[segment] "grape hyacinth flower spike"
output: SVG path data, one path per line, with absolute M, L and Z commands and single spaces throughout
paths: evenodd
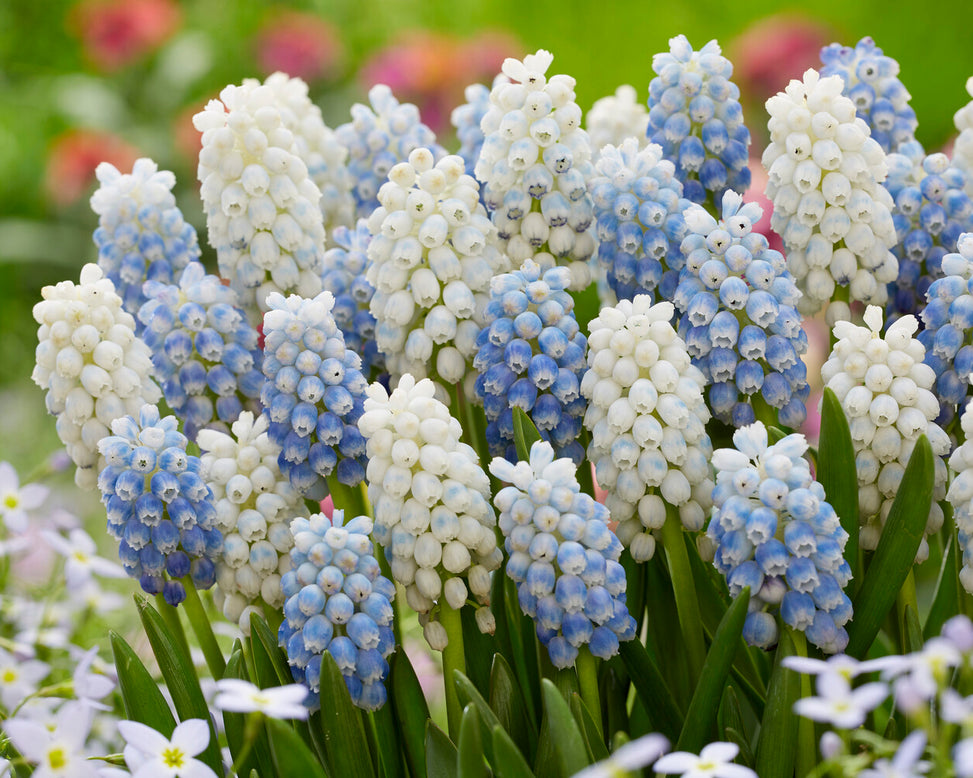
M 176 416 L 161 418 L 157 406 L 144 404 L 136 418 L 125 416 L 112 422 L 112 435 L 99 441 L 99 449 L 107 463 L 97 479 L 107 513 L 109 534 L 119 541 L 119 556 L 127 573 L 138 581 L 145 592 L 162 595 L 170 605 L 177 605 L 187 598 L 182 580 L 189 576 L 196 589 L 207 589 L 216 582 L 216 562 L 222 550 L 223 537 L 216 525 L 217 516 L 212 491 L 200 475 L 200 459 L 186 453 L 187 437 L 178 431 Z
M 626 84 L 618 87 L 613 94 L 596 100 L 586 117 L 585 123 L 594 155 L 594 163 L 601 157 L 603 146 L 610 145 L 620 147 L 628 138 L 635 138 L 640 148 L 646 144 L 649 124 L 648 109 L 639 101 L 637 91 L 633 86 Z
M 703 372 L 708 391 L 709 406 L 716 418 L 737 427 L 754 422 L 759 411 L 763 421 L 797 429 L 806 419 L 805 403 L 809 393 L 806 366 L 801 358 L 809 346 L 797 308 L 801 295 L 781 253 L 769 248 L 768 238 L 752 229 L 763 213 L 757 203 L 743 203 L 741 195 L 727 190 L 722 200 L 722 217 L 719 222 L 697 205 L 683 213 L 689 232 L 680 247 L 687 261 L 673 299 L 680 313 L 679 334 L 684 338 L 694 364 Z
M 517 585 L 519 603 L 523 612 L 535 621 L 537 636 L 547 649 L 551 661 L 557 669 L 573 666 L 583 645 L 595 656 L 606 660 L 618 652 L 619 642 L 635 638 L 636 623 L 625 605 L 626 576 L 618 561 L 623 546 L 608 526 L 609 509 L 581 491 L 575 476 L 576 465 L 568 458 L 555 459 L 554 449 L 547 441 L 536 441 L 531 447 L 529 460 L 514 464 L 500 457 L 493 460 L 489 471 L 508 486 L 501 489 L 495 499 L 508 557 L 506 573 Z
M 826 501 L 823 487 L 812 478 L 808 462 L 803 457 L 809 446 L 803 435 L 794 433 L 769 446 L 767 429 L 760 421 L 737 430 L 733 435 L 734 449 L 719 449 L 712 455 L 716 471 L 713 515 L 706 532 L 717 547 L 713 564 L 726 577 L 731 597 L 750 587 L 750 605 L 743 632 L 748 644 L 770 649 L 778 641 L 778 613 L 784 624 L 807 635 L 807 639 L 827 653 L 842 652 L 849 641 L 844 625 L 852 618 L 852 603 L 843 590 L 852 576 L 843 554 L 848 537 L 831 505 Z
M 952 477 L 946 497 L 953 509 L 953 517 L 956 525 L 962 557 L 962 566 L 959 576 L 964 589 L 973 594 L 973 415 L 968 404 L 960 419 L 961 427 L 964 434 L 964 442 L 950 455 L 949 464 Z
M 464 94 L 466 103 L 454 108 L 451 114 L 450 121 L 456 132 L 460 145 L 457 155 L 463 159 L 467 175 L 473 176 L 476 163 L 485 137 L 480 123 L 490 107 L 490 88 L 482 84 L 476 83 L 466 87 Z
M 965 190 L 968 196 L 973 197 L 973 99 L 954 113 L 954 126 L 959 134 L 953 145 L 953 164 L 965 174 L 966 178 Z M 973 75 L 966 81 L 966 92 L 973 98 Z
M 381 574 L 369 536 L 373 521 L 367 516 L 359 516 L 345 522 L 343 510 L 335 510 L 331 520 L 323 514 L 294 519 L 290 528 L 295 541 L 290 556 L 292 569 L 282 576 L 281 585 L 285 596 L 284 619 L 279 629 L 279 643 L 286 651 L 294 679 L 306 685 L 311 693 L 305 703 L 314 711 L 320 706 L 321 661 L 325 652 L 330 654 L 341 672 L 354 704 L 370 712 L 382 707 L 388 697 L 384 683 L 389 671 L 387 659 L 396 647 L 392 628 L 395 585 Z

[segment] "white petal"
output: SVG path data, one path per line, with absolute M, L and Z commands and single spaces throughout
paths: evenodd
M 178 746 L 193 756 L 203 752 L 210 742 L 210 734 L 209 725 L 203 719 L 189 719 L 180 723 L 174 731 L 171 740 L 172 744 Z

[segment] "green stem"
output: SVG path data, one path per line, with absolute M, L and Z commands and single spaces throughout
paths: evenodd
M 191 657 L 190 647 L 176 608 L 170 605 L 165 600 L 161 593 L 156 595 L 156 604 L 159 612 L 173 636 L 185 652 L 187 657 Z
M 184 604 L 185 611 L 191 627 L 203 651 L 208 666 L 214 678 L 218 680 L 222 678 L 225 672 L 226 664 L 196 588 L 191 578 L 188 576 L 182 580 L 187 595 Z
M 466 669 L 461 614 L 459 610 L 455 610 L 443 601 L 440 605 L 439 619 L 446 631 L 448 642 L 442 653 L 444 682 L 449 734 L 454 743 L 458 743 L 459 733 L 462 711 L 452 671 L 457 670 L 465 674 Z
M 600 697 L 598 681 L 598 672 L 597 663 L 587 645 L 581 645 L 576 662 L 576 667 L 579 681 L 581 696 L 597 728 L 599 735 L 604 738 Z
M 913 614 L 918 617 L 918 610 L 916 586 L 914 572 L 914 568 L 910 568 L 907 576 L 896 598 L 896 618 L 899 635 L 899 652 L 905 654 L 917 649 L 908 647 L 908 626 L 906 620 L 906 608 L 911 607 Z
M 797 743 L 795 759 L 795 773 L 799 776 L 808 774 L 814 767 L 816 763 L 817 745 L 813 721 L 802 716 L 798 716 L 798 722 Z M 803 657 L 809 656 L 805 634 L 786 626 L 795 647 L 795 655 Z M 800 681 L 801 685 L 800 698 L 806 698 L 812 696 L 811 676 L 802 672 Z
M 281 609 L 275 609 L 265 602 L 261 601 L 261 606 L 266 623 L 276 637 L 283 618 L 283 613 Z
M 694 582 L 677 507 L 666 505 L 667 516 L 662 531 L 662 537 L 676 604 L 677 613 L 693 686 L 697 682 L 705 660 L 706 652 L 702 624 Z
M 263 714 L 259 712 L 255 712 L 248 715 L 244 732 L 244 742 L 240 751 L 235 758 L 230 770 L 230 775 L 235 776 L 239 775 L 242 767 L 246 761 L 258 737 L 260 726 L 262 722 Z

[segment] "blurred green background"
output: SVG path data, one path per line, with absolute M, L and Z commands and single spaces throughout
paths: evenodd
M 57 447 L 52 425 L 37 423 L 44 407 L 41 392 L 28 381 L 36 342 L 31 310 L 43 285 L 77 276 L 81 265 L 97 256 L 89 236 L 97 221 L 88 208 L 95 165 L 104 158 L 129 168 L 134 157 L 146 155 L 178 174 L 178 199 L 188 220 L 204 227 L 196 193 L 194 156 L 198 140 L 189 118 L 225 85 L 281 68 L 307 79 L 330 127 L 347 121 L 350 104 L 363 99 L 370 82 L 389 82 L 400 99 L 416 102 L 447 147 L 455 149 L 448 124 L 449 110 L 462 100 L 462 87 L 473 80 L 489 83 L 503 57 L 545 48 L 556 54 L 553 69 L 576 77 L 578 101 L 584 110 L 623 83 L 633 84 L 646 98 L 653 54 L 668 49 L 668 38 L 684 32 L 696 49 L 715 37 L 734 62 L 757 157 L 763 145 L 763 100 L 817 61 L 819 46 L 836 40 L 850 46 L 868 34 L 898 63 L 919 119 L 918 137 L 930 151 L 946 145 L 953 133 L 952 114 L 970 99 L 963 86 L 973 72 L 972 13 L 970 0 L 943 0 L 928 4 L 866 0 L 820 0 L 815 3 L 701 0 L 690 3 L 584 2 L 577 0 L 402 0 L 324 0 L 292 3 L 155 0 L 3 0 L 0 4 L 0 334 L 0 457 L 27 467 Z

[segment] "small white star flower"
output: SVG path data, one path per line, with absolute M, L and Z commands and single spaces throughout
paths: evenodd
M 81 704 L 69 702 L 63 705 L 57 713 L 52 730 L 45 722 L 16 717 L 4 722 L 4 730 L 24 759 L 37 764 L 32 774 L 36 778 L 97 778 L 97 769 L 94 763 L 87 760 L 82 751 L 91 726 L 92 711 Z
M 20 487 L 18 474 L 9 462 L 0 462 L 0 515 L 6 524 L 9 531 L 19 533 L 26 530 L 28 523 L 28 511 L 39 507 L 47 497 L 49 490 L 44 486 L 37 484 L 28 484 Z
M 624 773 L 638 771 L 652 763 L 669 748 L 669 741 L 663 736 L 656 733 L 652 733 L 625 744 L 612 753 L 609 758 L 590 766 L 575 774 L 574 778 L 613 778 Z
M 757 778 L 757 774 L 752 769 L 732 763 L 739 750 L 738 746 L 732 743 L 716 742 L 705 745 L 698 756 L 687 752 L 676 752 L 663 756 L 654 764 L 653 769 L 656 773 L 664 773 L 670 775 L 679 775 L 685 778 Z
M 36 692 L 40 681 L 46 677 L 50 671 L 50 666 L 39 660 L 32 659 L 25 661 L 0 648 L 0 700 L 7 711 L 11 711 L 26 697 Z
M 49 546 L 55 551 L 65 557 L 65 566 L 64 570 L 66 582 L 70 589 L 78 588 L 90 580 L 93 574 L 108 578 L 124 578 L 126 574 L 121 566 L 97 555 L 97 547 L 90 535 L 80 528 L 73 528 L 67 538 L 53 531 L 45 530 L 43 535 Z
M 842 676 L 835 674 L 826 674 L 818 677 L 817 686 L 819 697 L 809 697 L 798 700 L 794 706 L 794 711 L 803 717 L 816 721 L 826 722 L 840 729 L 855 729 L 863 723 L 868 712 L 878 706 L 888 695 L 888 686 L 881 682 L 868 683 L 854 689 L 850 685 Z
M 210 733 L 208 724 L 201 719 L 189 719 L 177 725 L 170 738 L 141 723 L 123 720 L 118 722 L 118 730 L 127 743 L 124 749 L 125 761 L 132 773 L 132 778 L 216 778 L 214 771 L 195 757 L 206 749 L 209 743 Z
M 217 682 L 216 686 L 218 693 L 214 700 L 214 707 L 223 710 L 245 713 L 259 712 L 271 718 L 284 719 L 307 719 L 309 712 L 303 703 L 307 695 L 307 688 L 300 684 L 292 684 L 280 687 L 261 689 L 248 681 L 226 678 Z

